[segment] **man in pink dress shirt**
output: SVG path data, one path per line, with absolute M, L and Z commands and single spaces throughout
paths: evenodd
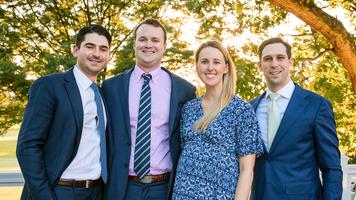
M 185 102 L 195 97 L 195 87 L 186 81 L 173 74 L 166 69 L 161 67 L 161 61 L 166 48 L 167 35 L 166 30 L 160 22 L 154 19 L 147 19 L 139 24 L 136 28 L 134 32 L 135 41 L 134 46 L 136 61 L 135 66 L 127 72 L 104 81 L 103 88 L 105 99 L 107 99 L 109 115 L 112 121 L 109 141 L 108 164 L 109 178 L 105 190 L 105 195 L 106 199 L 126 199 L 130 200 L 161 199 L 168 199 L 173 185 L 175 170 L 180 152 L 180 136 L 179 131 L 180 111 Z M 137 169 L 135 165 L 135 158 L 136 138 L 138 126 L 141 92 L 141 88 L 144 88 L 145 75 L 150 77 L 149 81 L 150 95 L 150 126 L 146 129 L 150 130 L 148 169 L 144 174 L 137 174 Z

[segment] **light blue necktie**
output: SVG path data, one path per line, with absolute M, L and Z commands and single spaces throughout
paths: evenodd
M 149 172 L 150 168 L 150 156 L 151 134 L 151 91 L 149 83 L 151 79 L 151 74 L 142 74 L 144 81 L 141 91 L 139 107 L 138 121 L 137 125 L 136 140 L 135 144 L 134 165 L 134 171 L 141 180 Z
M 107 167 L 106 148 L 106 139 L 105 128 L 104 111 L 103 109 L 101 97 L 98 86 L 94 83 L 93 83 L 89 86 L 93 89 L 95 96 L 95 100 L 97 107 L 98 122 L 99 122 L 97 127 L 100 134 L 100 153 L 101 171 L 102 169 L 101 175 L 104 182 L 105 183 L 106 183 L 108 175 L 107 172 Z

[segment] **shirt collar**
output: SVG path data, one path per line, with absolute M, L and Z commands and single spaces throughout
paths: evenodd
M 140 68 L 141 67 L 135 66 L 133 71 L 132 73 L 133 77 L 136 82 L 140 82 L 142 78 L 142 74 L 146 73 Z M 159 74 L 163 71 L 161 67 L 159 67 L 150 72 L 149 73 L 152 77 L 151 81 L 153 82 L 151 83 L 156 83 L 158 80 L 160 76 Z
M 73 72 L 77 83 L 81 88 L 85 90 L 90 87 L 90 86 L 93 82 L 86 76 L 85 75 L 77 66 L 74 66 Z
M 288 80 L 290 81 L 282 88 L 279 91 L 275 92 L 281 95 L 281 96 L 285 98 L 290 99 L 293 93 L 295 86 L 292 80 Z M 269 89 L 266 92 L 266 97 L 271 93 L 273 92 Z

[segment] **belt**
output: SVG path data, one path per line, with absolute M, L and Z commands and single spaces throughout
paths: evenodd
M 78 180 L 62 179 L 58 179 L 57 184 L 57 185 L 66 186 L 75 187 L 90 188 L 94 187 L 100 184 L 102 179 L 100 178 L 96 180 Z
M 147 175 L 143 177 L 145 178 L 141 179 L 137 176 L 130 176 L 129 174 L 128 179 L 135 181 L 136 182 L 137 182 L 145 184 L 161 182 L 167 181 L 169 178 L 170 174 L 168 171 L 167 173 L 159 175 Z

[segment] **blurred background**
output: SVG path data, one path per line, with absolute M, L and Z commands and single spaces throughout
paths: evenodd
M 356 19 L 356 2 L 352 0 L 310 0 L 306 1 L 288 0 L 227 0 L 217 1 L 195 0 L 37 0 L 19 1 L 15 0 L 0 0 L 0 153 L 0 185 L 2 180 L 1 172 L 11 173 L 20 171 L 15 156 L 16 141 L 19 127 L 27 100 L 28 89 L 35 79 L 46 74 L 65 71 L 71 68 L 75 63 L 71 50 L 75 34 L 82 27 L 93 23 L 102 25 L 110 31 L 113 37 L 110 64 L 100 76 L 101 81 L 126 70 L 134 66 L 133 35 L 134 27 L 141 21 L 147 18 L 155 18 L 160 20 L 168 30 L 168 47 L 162 65 L 190 81 L 198 87 L 198 93 L 202 92 L 202 85 L 195 74 L 194 51 L 201 42 L 210 39 L 219 40 L 228 48 L 237 68 L 238 76 L 236 94 L 247 101 L 254 98 L 265 90 L 266 86 L 263 82 L 263 78 L 257 67 L 257 47 L 265 38 L 279 36 L 292 44 L 295 63 L 292 73 L 292 79 L 296 83 L 328 98 L 333 104 L 341 152 L 347 156 L 346 165 L 356 164 Z M 20 187 L 1 185 L 0 192 L 1 199 L 18 199 Z

